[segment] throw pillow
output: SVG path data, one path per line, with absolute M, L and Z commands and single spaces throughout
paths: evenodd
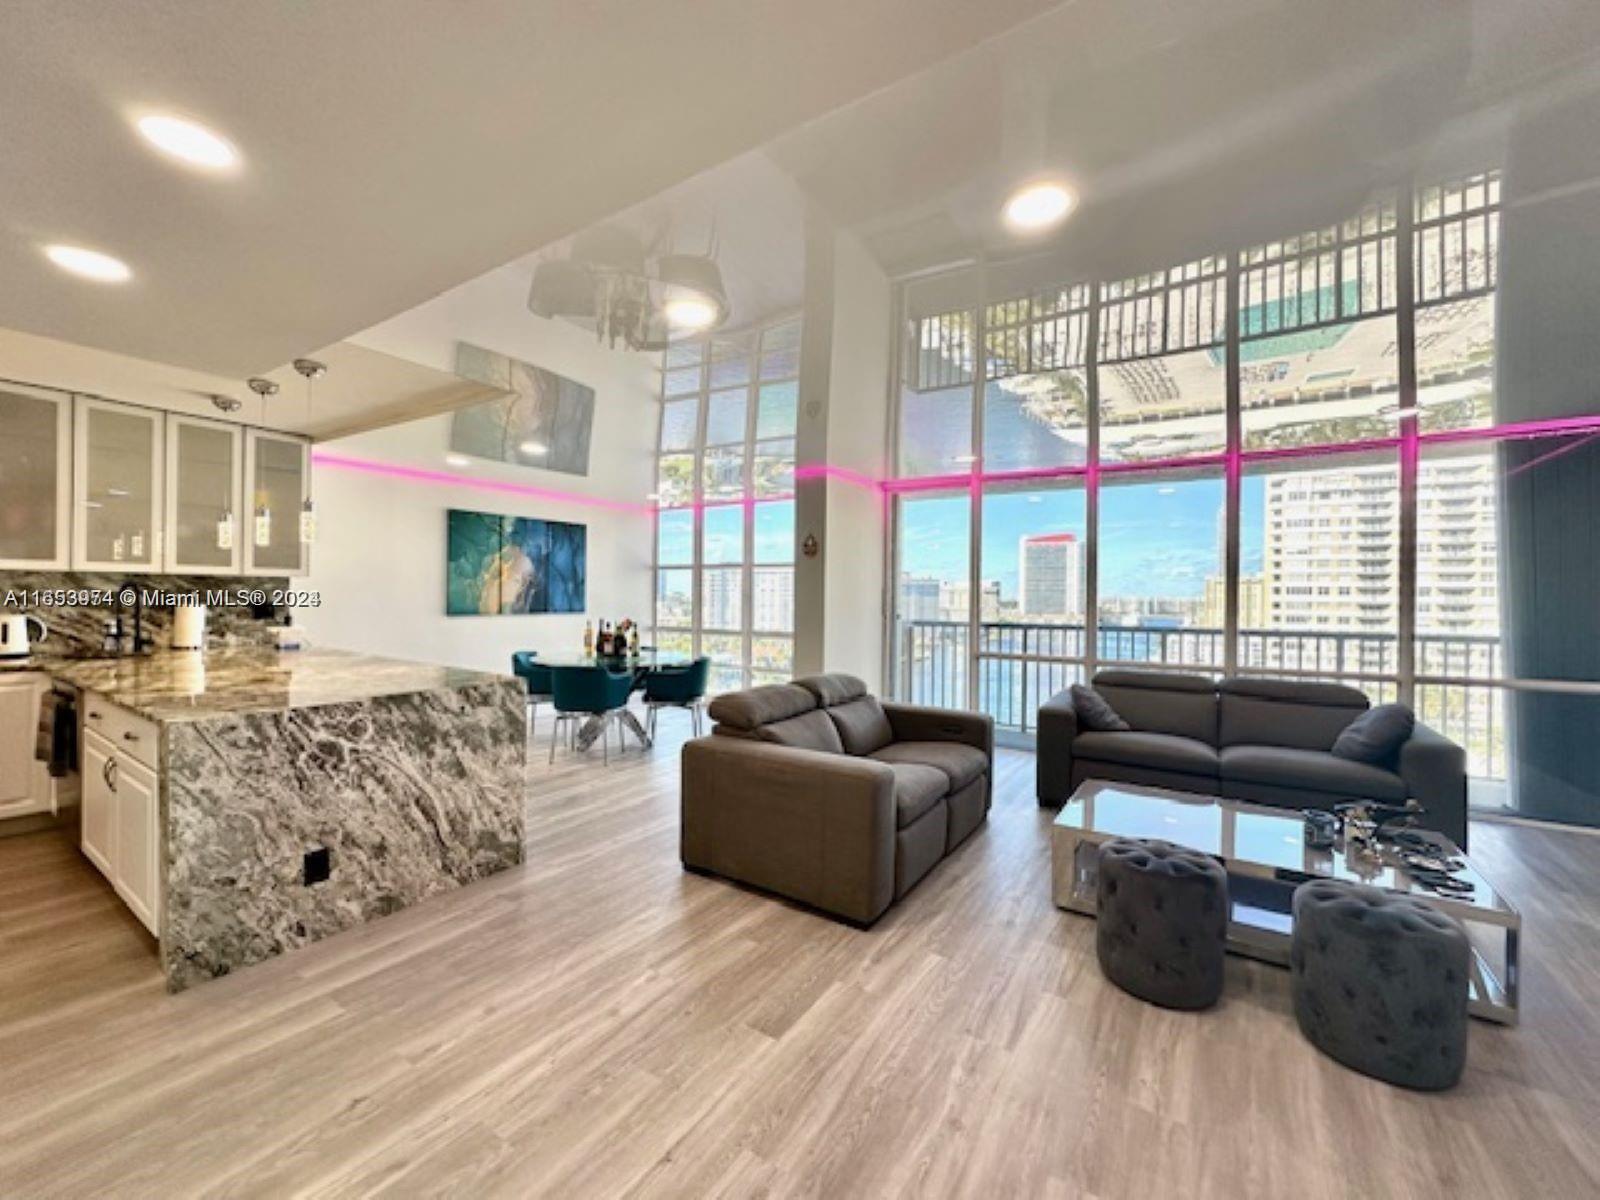
M 1074 684 L 1070 689 L 1074 712 L 1081 729 L 1088 731 L 1111 732 L 1131 732 L 1131 727 L 1114 709 L 1104 697 L 1093 688 L 1082 684 Z
M 1376 706 L 1361 715 L 1339 735 L 1331 749 L 1333 755 L 1349 760 L 1387 767 L 1393 764 L 1402 746 L 1412 734 L 1415 724 L 1414 714 L 1405 704 L 1391 703 Z

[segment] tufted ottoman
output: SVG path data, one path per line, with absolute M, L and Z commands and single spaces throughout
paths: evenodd
M 1105 842 L 1098 852 L 1097 953 L 1102 972 L 1122 989 L 1155 1004 L 1176 1009 L 1199 1009 L 1215 1004 L 1222 990 L 1229 908 L 1226 870 L 1210 856 L 1162 841 L 1122 839 Z
M 1294 1007 L 1301 1030 L 1317 1048 L 1355 1071 L 1398 1085 L 1423 1090 L 1445 1089 L 1457 1083 L 1465 1064 L 1470 946 L 1465 932 L 1456 921 L 1418 901 L 1365 886 L 1326 880 L 1304 884 L 1294 892 L 1291 962 Z

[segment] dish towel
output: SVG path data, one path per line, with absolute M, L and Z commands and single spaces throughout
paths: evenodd
M 35 745 L 36 758 L 48 764 L 49 773 L 52 777 L 61 778 L 77 770 L 76 726 L 77 722 L 75 694 L 52 689 L 43 695 Z

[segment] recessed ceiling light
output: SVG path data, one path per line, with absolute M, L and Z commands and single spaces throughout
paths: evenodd
M 192 166 L 211 171 L 228 170 L 238 165 L 240 157 L 235 147 L 225 138 L 200 124 L 175 116 L 163 114 L 150 114 L 136 120 L 136 129 L 150 144 L 163 153 Z
M 445 460 L 447 464 L 455 467 L 466 467 L 471 465 L 471 461 L 468 456 L 457 453 L 449 453 L 445 455 Z
M 529 456 L 542 456 L 548 452 L 548 448 L 545 444 L 535 440 L 527 440 L 519 443 L 518 447 L 519 453 Z
M 957 464 L 964 465 L 974 464 L 977 460 L 976 456 L 971 454 L 960 455 L 955 456 L 952 461 Z
M 668 323 L 674 328 L 684 330 L 698 330 L 710 327 L 718 318 L 718 307 L 709 300 L 696 296 L 682 296 L 667 302 L 664 311 Z
M 1012 194 L 1003 208 L 1004 221 L 1016 231 L 1035 232 L 1054 226 L 1068 216 L 1076 204 L 1076 196 L 1071 189 L 1057 182 L 1039 182 L 1021 188 Z
M 131 269 L 122 261 L 100 252 L 76 246 L 61 244 L 53 244 L 45 247 L 44 252 L 49 259 L 60 268 L 78 276 L 100 282 L 118 283 L 127 281 L 132 275 Z

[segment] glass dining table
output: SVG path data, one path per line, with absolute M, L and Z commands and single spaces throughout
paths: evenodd
M 679 652 L 641 649 L 639 653 L 626 656 L 601 656 L 581 652 L 546 654 L 540 653 L 535 660 L 538 664 L 555 670 L 599 667 L 615 673 L 633 672 L 635 689 L 642 687 L 649 671 L 689 666 L 693 661 L 693 656 Z M 586 720 L 576 733 L 576 748 L 586 751 L 602 735 L 605 725 L 604 717 L 596 715 Z M 624 709 L 618 714 L 620 722 L 637 738 L 642 747 L 649 749 L 654 743 L 644 726 L 631 711 Z

